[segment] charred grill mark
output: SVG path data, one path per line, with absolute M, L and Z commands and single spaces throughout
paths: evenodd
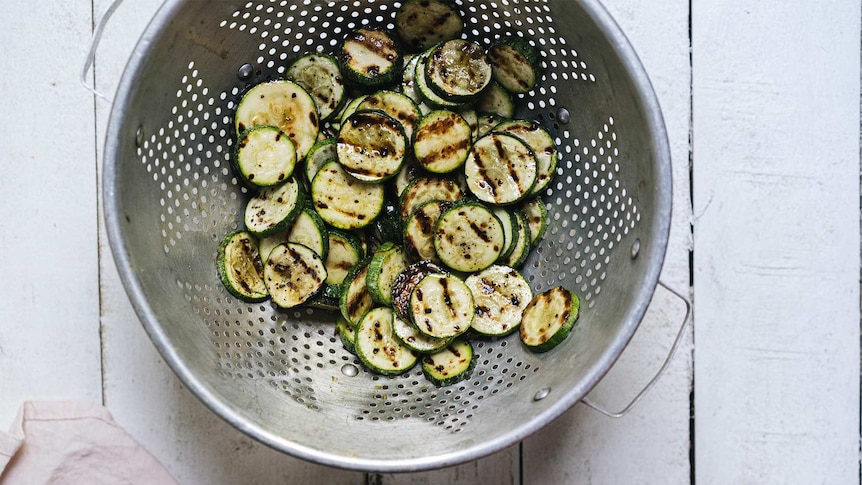
M 472 220 L 470 220 L 469 223 L 470 227 L 476 235 L 486 243 L 491 242 L 491 237 L 485 229 L 481 227 Z

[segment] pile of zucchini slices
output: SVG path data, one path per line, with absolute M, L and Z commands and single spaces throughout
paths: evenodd
M 348 32 L 336 53 L 310 52 L 291 61 L 283 79 L 253 85 L 243 96 L 235 112 L 236 135 L 234 169 L 253 193 L 245 207 L 244 228 L 226 236 L 218 249 L 217 267 L 227 291 L 249 303 L 269 299 L 281 309 L 304 305 L 337 311 L 336 331 L 345 346 L 373 372 L 386 375 L 401 374 L 420 362 L 427 379 L 441 387 L 468 378 L 475 362 L 471 338 L 502 337 L 519 329 L 524 346 L 538 353 L 552 349 L 568 335 L 578 316 L 579 299 L 561 286 L 535 296 L 519 269 L 545 232 L 548 212 L 540 196 L 555 175 L 558 153 L 551 135 L 537 121 L 515 118 L 515 95 L 530 92 L 539 77 L 539 52 L 520 37 L 501 37 L 488 47 L 462 38 L 463 21 L 457 9 L 443 0 L 407 0 L 396 14 L 396 33 L 365 26 Z

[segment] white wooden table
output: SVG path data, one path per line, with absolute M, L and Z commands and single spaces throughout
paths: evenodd
M 506 451 L 454 468 L 413 474 L 367 475 L 310 464 L 270 450 L 221 422 L 181 385 L 155 351 L 129 305 L 107 246 L 99 206 L 100 155 L 109 107 L 82 88 L 77 79 L 95 22 L 108 6 L 107 0 L 8 1 L 3 3 L 0 44 L 7 69 L 0 79 L 5 105 L 0 116 L 0 276 L 0 427 L 10 422 L 24 400 L 84 399 L 104 403 L 119 423 L 158 458 L 181 483 L 503 483 L 522 484 L 597 483 L 608 484 L 859 483 L 859 336 L 859 257 L 860 0 L 779 2 L 654 2 L 606 0 L 606 4 L 638 50 L 662 103 L 674 160 L 674 206 L 672 236 L 662 280 L 694 297 L 693 329 L 665 377 L 628 417 L 612 421 L 579 404 L 545 430 Z M 668 293 L 660 289 L 637 335 L 620 361 L 590 397 L 614 407 L 624 403 L 658 369 L 684 310 Z M 135 41 L 160 1 L 138 0 L 123 4 L 108 29 L 96 59 L 95 80 L 100 90 L 112 92 Z

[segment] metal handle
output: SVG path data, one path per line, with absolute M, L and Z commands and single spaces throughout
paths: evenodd
M 689 323 L 689 319 L 691 312 L 691 304 L 689 300 L 680 293 L 672 289 L 661 281 L 659 281 L 659 285 L 669 292 L 683 301 L 686 307 L 685 315 L 671 348 L 660 369 L 648 383 L 632 400 L 628 405 L 618 412 L 612 412 L 607 410 L 600 405 L 587 398 L 582 399 L 582 402 L 589 407 L 606 416 L 613 418 L 619 418 L 624 416 L 630 412 L 634 407 L 654 386 L 658 381 L 666 372 L 678 349 Z
M 117 8 L 122 4 L 123 0 L 114 0 L 109 6 L 102 18 L 98 22 L 94 30 L 85 62 L 80 75 L 80 82 L 85 88 L 99 98 L 110 103 L 113 101 L 95 89 L 95 79 L 93 87 L 88 83 L 87 76 L 90 70 L 94 65 L 96 52 L 105 28 L 110 18 Z

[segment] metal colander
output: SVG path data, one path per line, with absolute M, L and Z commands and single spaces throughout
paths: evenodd
M 527 352 L 516 336 L 474 342 L 478 363 L 469 379 L 442 389 L 429 384 L 418 367 L 399 377 L 381 377 L 366 371 L 334 335 L 334 313 L 311 309 L 280 310 L 270 303 L 247 304 L 229 296 L 219 281 L 214 262 L 217 246 L 225 234 L 240 227 L 248 192 L 231 172 L 233 112 L 242 93 L 252 84 L 280 77 L 289 59 L 317 47 L 332 52 L 348 30 L 364 25 L 392 26 L 398 0 L 269 0 L 237 1 L 167 0 L 152 20 L 132 54 L 116 95 L 107 134 L 103 187 L 108 234 L 120 274 L 137 313 L 160 352 L 182 381 L 213 411 L 245 433 L 277 449 L 318 463 L 368 471 L 409 471 L 453 465 L 503 449 L 540 429 L 583 398 L 608 370 L 635 332 L 655 290 L 668 239 L 671 204 L 670 154 L 659 106 L 643 69 L 620 29 L 600 4 L 592 0 L 455 0 L 465 20 L 464 36 L 486 45 L 499 35 L 523 36 L 541 50 L 544 73 L 533 91 L 519 98 L 517 116 L 539 120 L 554 135 L 561 157 L 556 177 L 542 197 L 547 203 L 550 224 L 546 235 L 521 271 L 536 293 L 560 284 L 580 294 L 582 305 L 578 326 L 563 344 L 545 355 Z

